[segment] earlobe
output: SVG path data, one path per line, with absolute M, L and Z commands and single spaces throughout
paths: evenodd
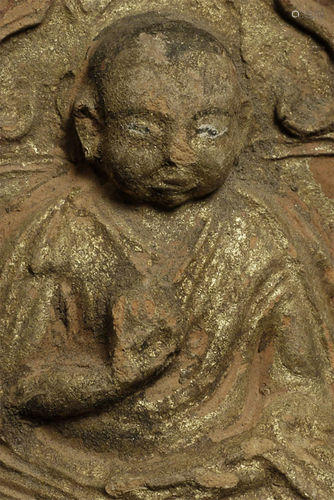
M 84 153 L 85 158 L 90 162 L 93 162 L 99 159 L 100 155 L 101 132 L 102 126 L 97 106 L 97 102 L 93 94 L 87 92 L 80 96 L 75 102 L 73 108 L 73 115 L 75 128 Z
M 249 100 L 245 100 L 241 105 L 241 115 L 243 120 L 247 126 L 248 128 L 250 123 L 253 112 L 253 107 L 250 101 Z
M 250 101 L 249 100 L 245 100 L 241 105 L 240 116 L 240 121 L 242 129 L 240 132 L 243 140 L 245 146 L 248 143 L 250 127 L 251 122 L 253 114 L 253 107 Z

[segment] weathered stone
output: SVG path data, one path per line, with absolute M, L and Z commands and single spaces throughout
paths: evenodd
M 289 15 L 298 8 L 332 10 L 327 1 L 280 0 L 281 11 L 261 0 L 193 3 L 97 1 L 56 1 L 46 21 L 35 29 L 6 40 L 0 47 L 3 80 L 0 169 L 0 341 L 0 500 L 105 500 L 109 498 L 128 500 L 216 500 L 224 498 L 234 500 L 330 500 L 334 497 L 333 385 L 334 381 L 333 148 L 332 62 L 329 57 L 328 21 L 299 23 L 310 31 L 300 32 Z M 16 6 L 8 1 L 5 7 L 22 16 L 35 2 Z M 49 4 L 36 14 L 40 23 Z
M 38 24 L 43 20 L 46 13 L 53 1 L 54 0 L 1 0 L 0 5 L 0 41 L 14 33 Z

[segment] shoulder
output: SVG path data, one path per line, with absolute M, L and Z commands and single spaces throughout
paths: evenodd
M 279 263 L 295 257 L 294 243 L 275 205 L 273 194 L 257 183 L 236 181 L 226 186 L 219 196 L 220 198 L 218 217 L 220 221 L 226 221 L 221 225 L 224 240 L 228 246 L 231 255 L 234 259 L 238 253 L 245 266 L 258 269 L 272 266 L 275 261 L 276 268 Z
M 6 214 L 4 222 L 9 228 L 2 244 L 1 253 L 2 267 L 12 266 L 14 262 L 20 262 L 34 274 L 46 274 L 56 269 L 64 271 L 70 265 L 75 247 L 79 244 L 94 247 L 94 241 L 100 236 L 97 222 L 89 209 L 84 210 L 82 200 L 87 198 L 91 189 L 90 185 L 71 173 L 50 178 L 37 188 L 33 190 L 17 206 L 15 211 Z

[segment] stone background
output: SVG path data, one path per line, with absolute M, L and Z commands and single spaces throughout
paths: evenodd
M 333 111 L 331 107 L 333 99 L 333 66 L 331 59 L 333 47 L 334 3 L 330 0 L 254 0 L 250 1 L 236 0 L 139 1 L 79 0 L 1 0 L 0 5 L 0 134 L 1 167 L 3 171 L 14 165 L 24 166 L 52 163 L 63 158 L 64 123 L 67 117 L 71 88 L 91 40 L 108 24 L 122 16 L 153 10 L 175 12 L 184 17 L 189 17 L 211 28 L 227 45 L 244 77 L 244 86 L 248 87 L 255 109 L 252 143 L 261 150 L 261 154 L 269 158 L 300 157 L 309 158 L 308 165 L 326 196 L 334 197 L 332 168 L 333 140 Z M 298 19 L 299 25 L 291 19 L 292 8 L 304 12 L 315 12 L 313 18 Z
M 286 216 L 303 243 L 313 244 L 308 232 L 302 233 L 296 216 L 301 213 L 328 249 L 333 251 L 334 235 L 333 206 L 334 190 L 334 152 L 333 67 L 334 4 L 331 0 L 62 0 L 0 0 L 0 246 L 10 232 L 9 226 L 25 220 L 22 201 L 31 196 L 35 188 L 46 185 L 45 197 L 49 196 L 47 180 L 72 166 L 68 154 L 71 139 L 67 127 L 71 103 L 86 53 L 95 36 L 114 21 L 125 16 L 155 10 L 171 13 L 204 25 L 220 38 L 233 56 L 243 86 L 253 102 L 254 115 L 247 155 L 250 161 L 240 166 L 239 179 L 262 181 L 263 176 L 273 188 L 280 184 L 282 200 L 286 202 Z M 26 463 L 16 464 L 1 440 L 0 459 L 15 469 L 26 471 Z M 331 269 L 325 268 L 330 300 L 334 301 L 334 276 Z M 106 498 L 104 494 L 100 496 L 75 489 L 74 498 Z M 73 484 L 57 477 L 57 487 L 70 492 Z M 65 450 L 73 463 L 78 459 L 74 450 L 66 450 L 67 444 L 56 449 Z M 97 457 L 88 462 L 93 471 L 91 475 L 98 478 Z M 285 483 L 279 486 L 282 499 L 301 498 L 288 496 Z M 322 256 L 314 244 L 318 272 L 321 268 Z M 256 498 L 269 498 L 270 492 L 263 490 Z M 43 498 L 54 498 L 50 486 Z M 297 9 L 302 15 L 292 20 L 292 13 Z M 42 432 L 40 439 L 49 442 L 49 435 Z M 105 491 L 113 496 L 112 486 L 107 485 Z M 204 470 L 207 484 L 212 480 Z M 152 493 L 152 500 L 163 498 Z M 245 499 L 242 493 L 234 499 Z M 228 485 L 228 477 L 221 480 Z M 158 488 L 164 486 L 157 481 Z

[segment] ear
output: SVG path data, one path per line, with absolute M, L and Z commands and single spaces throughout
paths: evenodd
M 249 142 L 250 127 L 254 110 L 252 104 L 248 99 L 244 98 L 240 104 L 239 119 L 239 125 L 240 129 L 239 132 L 243 149 Z
M 94 92 L 90 91 L 90 89 L 86 89 L 76 100 L 73 107 L 73 114 L 75 127 L 86 159 L 90 162 L 94 162 L 100 158 L 101 154 L 100 150 L 102 127 L 102 121 L 97 104 L 97 99 Z

